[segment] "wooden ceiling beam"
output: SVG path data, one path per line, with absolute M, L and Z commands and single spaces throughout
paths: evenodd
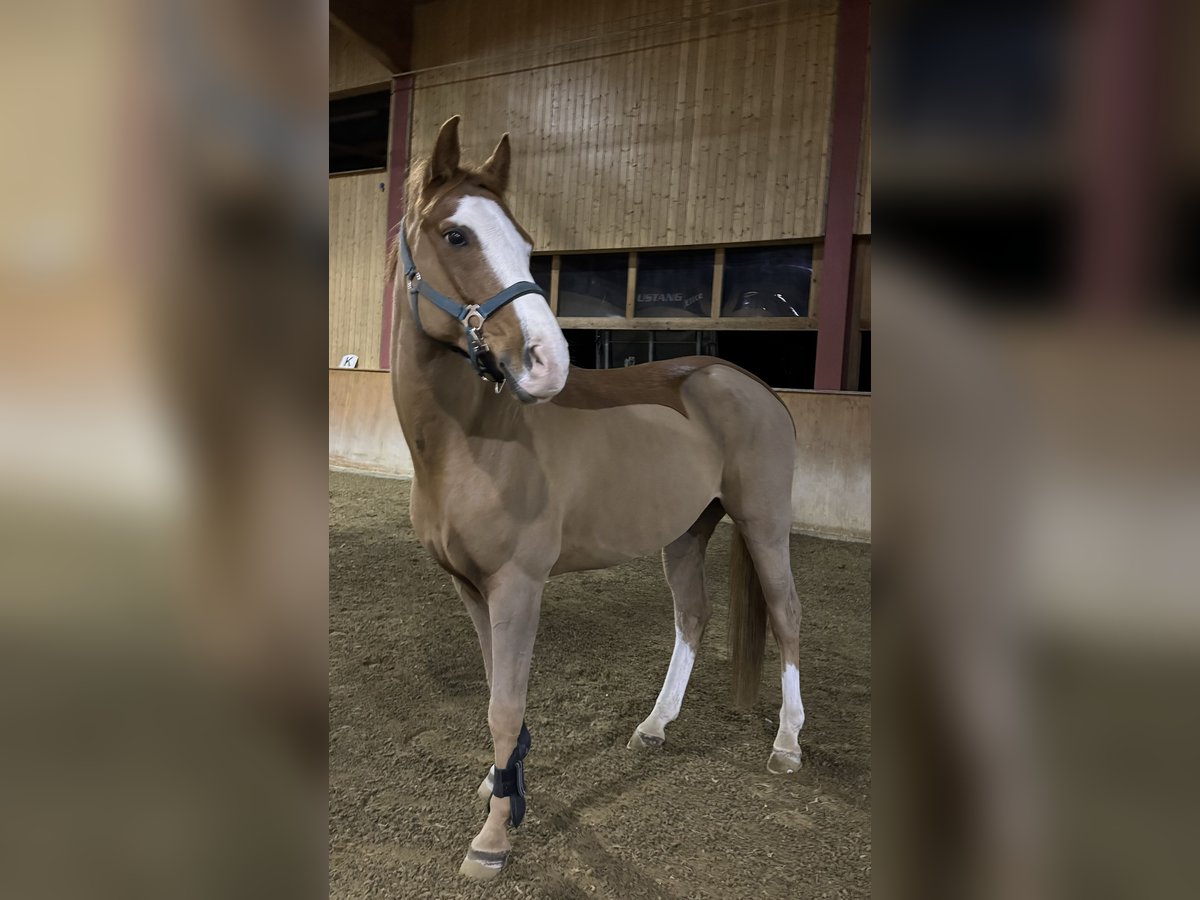
M 355 36 L 365 44 L 369 52 L 394 74 L 411 70 L 412 18 L 413 0 L 330 0 L 329 13 L 331 22 L 343 30 Z

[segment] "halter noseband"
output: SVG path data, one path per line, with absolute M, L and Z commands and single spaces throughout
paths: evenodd
M 399 233 L 400 253 L 410 297 L 410 306 L 418 329 L 428 337 L 420 321 L 418 296 L 422 295 L 436 306 L 452 316 L 464 326 L 467 348 L 465 354 L 457 345 L 449 344 L 451 349 L 467 357 L 482 380 L 494 383 L 498 394 L 505 381 L 505 376 L 482 334 L 483 325 L 490 316 L 509 303 L 521 296 L 535 293 L 545 298 L 545 292 L 536 283 L 523 281 L 510 285 L 481 304 L 464 304 L 437 291 L 425 281 L 417 270 L 407 240 L 405 223 L 402 219 Z

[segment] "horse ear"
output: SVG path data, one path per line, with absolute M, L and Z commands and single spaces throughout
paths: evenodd
M 432 157 L 429 172 L 431 181 L 444 181 L 449 179 L 457 173 L 460 159 L 460 148 L 458 130 L 460 116 L 456 115 L 446 121 L 439 131 Z
M 504 193 L 508 183 L 511 155 L 509 134 L 505 133 L 500 140 L 492 154 L 482 167 L 480 171 L 494 181 L 498 193 Z

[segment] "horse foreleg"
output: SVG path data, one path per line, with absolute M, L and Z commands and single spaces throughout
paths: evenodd
M 518 824 L 524 809 L 523 752 L 518 750 L 518 740 L 522 737 L 530 663 L 537 629 L 544 578 L 535 580 L 514 566 L 489 579 L 485 589 L 492 651 L 491 692 L 488 720 L 494 747 L 494 788 L 486 821 L 472 842 L 460 870 L 462 874 L 475 879 L 490 879 L 498 875 L 506 861 L 512 847 L 507 831 L 509 824 Z M 527 741 L 521 741 L 521 747 L 527 749 Z
M 453 583 L 471 618 L 478 637 L 487 681 L 490 687 L 492 676 L 492 651 L 490 618 L 487 604 L 482 595 L 469 583 L 452 576 Z
M 482 595 L 470 584 L 456 577 L 452 576 L 455 587 L 471 617 L 478 637 L 487 681 L 490 690 L 492 675 L 492 650 L 490 617 L 487 604 Z M 494 767 L 490 767 L 476 793 L 485 800 L 492 795 L 494 784 Z
M 664 548 L 662 555 L 664 572 L 673 596 L 675 615 L 675 644 L 664 683 L 651 714 L 638 726 L 627 745 L 629 749 L 661 746 L 665 740 L 665 727 L 678 717 L 701 638 L 711 615 L 711 605 L 705 589 L 704 572 L 704 557 L 708 541 L 723 512 L 721 505 L 714 501 L 688 532 Z

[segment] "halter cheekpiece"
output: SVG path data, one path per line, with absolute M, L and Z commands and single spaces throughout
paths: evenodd
M 406 224 L 402 219 L 399 234 L 400 253 L 410 298 L 410 306 L 418 329 L 426 335 L 420 319 L 418 297 L 423 296 L 440 309 L 452 316 L 463 325 L 467 348 L 465 353 L 456 345 L 448 345 L 456 352 L 467 357 L 482 380 L 494 383 L 498 394 L 504 384 L 506 377 L 482 333 L 483 326 L 490 316 L 518 297 L 528 294 L 537 294 L 545 298 L 547 294 L 537 284 L 527 281 L 514 283 L 480 304 L 465 304 L 436 290 L 425 281 L 415 266 L 406 236 Z

